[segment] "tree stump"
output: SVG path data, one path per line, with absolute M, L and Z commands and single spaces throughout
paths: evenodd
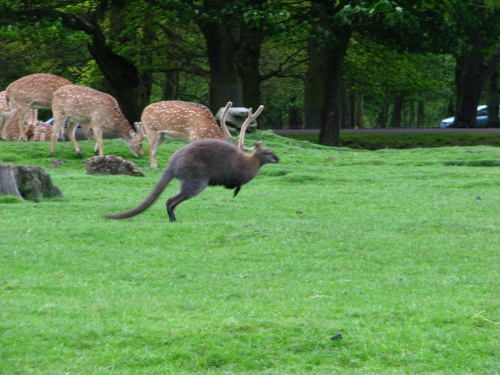
M 89 174 L 100 174 L 121 175 L 144 176 L 146 175 L 131 161 L 112 155 L 105 156 L 96 156 L 85 160 L 85 164 L 86 172 Z
M 17 186 L 16 176 L 15 173 L 14 166 L 6 164 L 0 164 L 0 196 L 5 195 L 10 195 L 15 196 L 22 199 L 22 197 Z
M 63 196 L 61 190 L 53 184 L 49 174 L 42 167 L 27 165 L 16 165 L 0 164 L 0 195 L 12 195 L 20 198 L 39 202 L 42 197 L 54 197 Z

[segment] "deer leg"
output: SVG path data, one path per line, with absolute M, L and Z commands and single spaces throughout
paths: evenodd
M 83 158 L 83 154 L 82 154 L 76 141 L 75 134 L 77 126 L 77 124 L 73 121 L 69 119 L 68 121 L 67 134 L 79 158 Z
M 59 132 L 58 137 L 57 135 L 58 140 L 63 141 L 65 140 L 65 129 L 66 128 L 62 127 Z
M 150 156 L 150 164 L 152 168 L 158 168 L 157 160 L 156 155 L 157 148 L 165 141 L 164 137 L 160 134 L 155 132 L 155 133 L 150 136 L 149 139 L 149 147 L 148 145 Z
M 26 120 L 30 107 L 26 108 L 22 107 L 18 112 L 18 117 L 19 137 L 19 142 L 26 142 L 29 140 L 28 139 L 25 132 L 24 125 L 24 121 Z
M 16 120 L 17 114 L 18 114 L 16 109 L 14 108 L 13 108 L 5 115 L 4 119 L 2 131 L 0 135 L 0 138 L 5 140 L 9 140 L 9 139 L 8 131 L 12 122 Z
M 0 138 L 10 141 L 17 141 L 21 140 L 22 136 L 24 133 L 24 129 L 19 112 L 16 107 L 11 107 L 11 109 L 6 115 L 2 132 Z
M 66 116 L 58 112 L 56 112 L 52 115 L 54 115 L 54 120 L 52 128 L 51 144 L 50 153 L 50 157 L 54 157 L 54 154 L 55 144 L 57 140 L 57 132 L 58 134 L 60 128 L 62 127 L 66 120 Z
M 91 124 L 90 128 L 91 128 L 93 136 L 96 141 L 95 155 L 96 154 L 97 156 L 97 151 L 98 149 L 99 156 L 104 156 L 103 149 L 103 135 L 102 128 L 99 126 L 93 126 L 93 124 Z
M 2 135 L 3 131 L 3 126 L 5 122 L 6 114 L 0 114 L 0 139 L 3 139 Z
M 167 200 L 166 204 L 167 212 L 169 216 L 169 222 L 175 222 L 176 220 L 174 211 L 177 206 L 184 201 L 192 198 L 196 196 L 202 192 L 208 185 L 208 181 L 201 180 L 189 181 L 183 180 L 185 181 L 181 181 L 181 187 L 179 192 L 175 195 Z

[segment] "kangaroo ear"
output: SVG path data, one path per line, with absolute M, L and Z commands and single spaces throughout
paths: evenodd
M 263 147 L 262 145 L 262 141 L 258 141 L 260 142 L 255 143 L 254 147 L 257 149 L 261 149 Z

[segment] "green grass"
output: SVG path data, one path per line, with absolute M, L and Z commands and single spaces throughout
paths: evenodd
M 385 133 L 359 134 L 345 133 L 340 135 L 340 146 L 356 149 L 375 150 L 390 148 L 391 149 L 402 149 L 417 148 L 440 147 L 469 146 L 486 145 L 500 147 L 500 134 L 476 133 L 455 133 L 433 134 L 411 134 Z M 291 134 L 286 137 L 302 141 L 307 141 L 313 143 L 318 143 L 319 134 Z
M 500 329 L 499 267 L 500 221 L 500 149 L 489 146 L 367 151 L 325 147 L 262 133 L 248 136 L 248 141 L 260 139 L 281 158 L 280 164 L 266 166 L 234 199 L 231 191 L 215 186 L 176 208 L 178 223 L 169 223 L 164 203 L 179 187 L 174 181 L 159 200 L 145 213 L 124 221 L 109 221 L 102 217 L 135 207 L 152 189 L 162 171 L 149 168 L 148 155 L 136 160 L 121 140 L 106 140 L 104 152 L 131 159 L 146 173 L 146 177 L 88 175 L 69 143 L 57 143 L 55 159 L 48 158 L 49 143 L 0 143 L 0 163 L 29 164 L 45 166 L 66 197 L 36 203 L 4 198 L 0 201 L 0 362 L 1 374 L 345 374 L 497 374 L 500 370 L 498 344 Z M 157 150 L 160 167 L 182 142 L 168 142 Z M 92 156 L 93 141 L 79 142 L 85 156 Z M 337 333 L 342 333 L 342 340 L 330 340 Z

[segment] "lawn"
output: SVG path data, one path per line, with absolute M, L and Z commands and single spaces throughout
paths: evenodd
M 169 224 L 164 202 L 179 189 L 177 180 L 171 183 L 157 202 L 143 214 L 121 221 L 106 220 L 104 216 L 130 209 L 147 197 L 162 172 L 149 167 L 147 148 L 143 159 L 134 158 L 122 140 L 105 140 L 104 152 L 135 161 L 146 177 L 88 175 L 69 142 L 56 144 L 55 158 L 49 158 L 49 143 L 0 143 L 0 163 L 43 165 L 66 196 L 35 203 L 0 196 L 0 373 L 5 374 L 395 374 L 497 374 L 500 370 L 500 280 L 498 251 L 500 243 L 500 147 L 486 146 L 367 150 L 325 147 L 264 132 L 247 136 L 247 144 L 259 138 L 280 157 L 280 164 L 264 165 L 260 174 L 232 198 L 232 191 L 210 186 L 201 195 L 178 206 L 176 213 L 178 222 Z M 184 142 L 167 142 L 158 149 L 158 165 L 165 166 L 169 157 Z M 79 142 L 85 156 L 92 156 L 94 142 Z
M 344 133 L 340 133 L 340 146 L 356 149 L 373 150 L 384 149 L 388 148 L 395 149 L 423 148 L 436 147 L 468 146 L 485 145 L 500 147 L 500 134 L 492 133 L 474 133 L 443 133 L 439 134 L 427 133 L 370 133 L 366 134 Z M 302 141 L 308 141 L 312 143 L 318 143 L 319 134 L 292 134 L 287 137 Z

